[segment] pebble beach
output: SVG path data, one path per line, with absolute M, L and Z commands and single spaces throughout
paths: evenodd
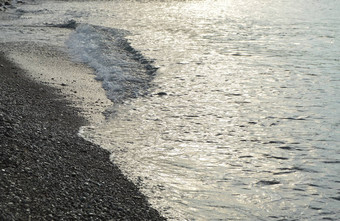
M 6 58 L 5 53 L 0 53 L 0 73 L 1 77 L 0 86 L 1 90 L 0 99 L 0 220 L 143 220 L 164 220 L 157 211 L 151 208 L 145 196 L 140 193 L 137 187 L 124 177 L 118 167 L 109 161 L 109 152 L 79 137 L 78 132 L 79 127 L 86 124 L 86 120 L 80 116 L 78 109 L 70 106 L 70 102 L 64 99 L 59 90 L 36 82 L 27 77 L 26 73 Z

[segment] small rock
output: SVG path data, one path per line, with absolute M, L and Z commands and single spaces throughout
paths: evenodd
M 160 92 L 156 94 L 159 96 L 164 96 L 168 94 L 165 92 Z

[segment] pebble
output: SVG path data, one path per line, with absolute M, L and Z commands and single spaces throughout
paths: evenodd
M 160 96 L 164 96 L 168 94 L 165 92 L 158 92 L 157 95 Z

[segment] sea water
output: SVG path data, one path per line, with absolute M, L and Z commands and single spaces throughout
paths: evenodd
M 82 62 L 93 68 L 93 77 L 102 82 L 108 96 L 115 104 L 106 111 L 106 121 L 80 128 L 80 135 L 112 152 L 111 159 L 149 197 L 150 204 L 171 220 L 338 220 L 340 212 L 340 160 L 339 137 L 340 23 L 340 0 L 256 0 L 136 1 L 42 1 L 36 1 L 23 5 L 17 4 L 0 24 L 1 29 L 0 40 L 8 43 L 18 42 L 53 45 L 68 53 L 74 62 Z

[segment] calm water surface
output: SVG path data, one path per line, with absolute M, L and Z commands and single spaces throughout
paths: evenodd
M 132 1 L 44 3 L 37 6 L 24 6 L 45 10 L 33 13 L 26 21 L 37 24 L 47 17 L 52 24 L 71 18 L 82 24 L 96 25 L 94 30 L 84 26 L 77 34 L 98 32 L 98 26 L 129 31 L 127 38 L 133 47 L 154 63 L 159 69 L 147 96 L 130 99 L 114 107 L 114 112 L 106 123 L 82 128 L 81 135 L 112 151 L 112 160 L 119 165 L 126 174 L 139 185 L 155 207 L 171 219 L 212 220 L 337 220 L 340 214 L 340 160 L 339 137 L 340 23 L 340 1 L 334 0 L 278 0 L 208 1 Z M 105 37 L 105 46 L 98 44 L 90 50 L 106 54 L 109 60 L 92 66 L 96 68 L 107 65 L 119 56 L 100 49 L 113 46 Z M 103 35 L 117 39 L 118 33 L 101 29 L 100 36 L 89 40 L 94 42 Z M 40 41 L 54 37 L 58 40 L 60 36 L 51 31 L 35 35 L 40 37 Z M 167 93 L 160 97 L 159 92 Z

